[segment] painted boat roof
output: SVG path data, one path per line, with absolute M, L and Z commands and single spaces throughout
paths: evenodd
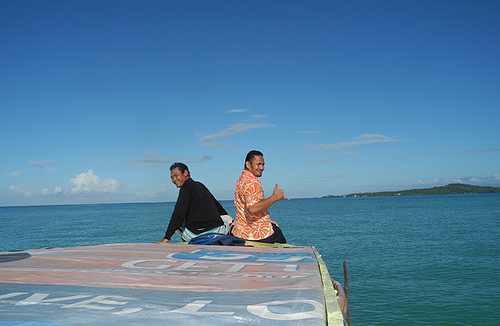
M 67 325 L 247 325 L 344 325 L 343 318 L 325 265 L 314 247 L 304 246 L 278 247 L 212 246 L 176 244 L 124 243 L 79 247 L 49 248 L 0 253 L 0 325 L 28 325 L 32 326 Z

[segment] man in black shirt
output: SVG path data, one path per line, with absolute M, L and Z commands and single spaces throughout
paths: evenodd
M 215 233 L 228 234 L 232 220 L 220 203 L 215 198 L 207 188 L 200 182 L 195 181 L 191 179 L 188 167 L 182 163 L 176 162 L 170 167 L 171 179 L 174 184 L 180 189 L 176 204 L 163 240 L 157 242 L 168 243 L 176 230 L 184 226 L 182 233 L 182 240 L 187 241 L 204 233 Z

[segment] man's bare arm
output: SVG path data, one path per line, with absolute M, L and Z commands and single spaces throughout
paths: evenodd
M 289 200 L 289 198 L 284 197 L 284 192 L 283 190 L 278 188 L 278 183 L 276 183 L 275 187 L 271 196 L 249 207 L 248 208 L 248 212 L 252 215 L 254 215 L 261 212 L 266 210 L 276 202 L 282 200 Z

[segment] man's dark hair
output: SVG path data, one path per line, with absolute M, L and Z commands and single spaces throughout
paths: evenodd
M 178 168 L 182 174 L 183 173 L 186 171 L 188 171 L 188 175 L 190 175 L 190 172 L 187 166 L 183 163 L 179 162 L 174 162 L 170 167 L 170 171 L 171 171 L 176 168 Z
M 253 158 L 256 156 L 263 156 L 263 153 L 257 150 L 252 150 L 246 155 L 244 168 L 246 168 L 246 162 L 252 162 Z

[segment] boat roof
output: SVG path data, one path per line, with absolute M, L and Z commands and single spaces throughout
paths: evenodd
M 343 318 L 325 265 L 315 248 L 309 246 L 265 247 L 138 243 L 124 243 L 80 247 L 48 248 L 0 253 L 0 325 L 121 325 L 253 325 L 344 325 Z

